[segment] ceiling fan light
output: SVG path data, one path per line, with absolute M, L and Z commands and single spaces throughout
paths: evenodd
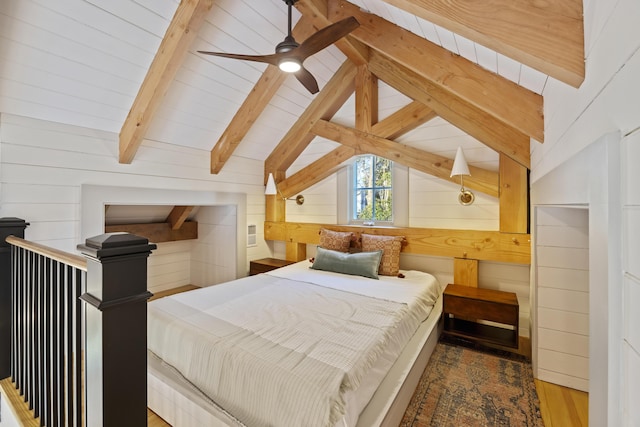
M 279 67 L 282 71 L 290 73 L 293 73 L 298 71 L 301 69 L 301 65 L 299 61 L 290 58 L 286 58 L 279 62 Z

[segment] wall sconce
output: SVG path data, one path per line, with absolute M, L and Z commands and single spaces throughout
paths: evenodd
M 460 175 L 461 185 L 461 189 L 458 198 L 459 203 L 465 206 L 472 204 L 475 198 L 474 194 L 470 191 L 465 189 L 464 185 L 463 180 L 464 175 L 471 175 L 465 158 L 461 147 L 458 147 L 451 172 L 450 178 L 451 177 Z
M 300 194 L 293 198 L 288 198 L 283 197 L 281 192 L 278 190 L 272 173 L 269 173 L 267 184 L 265 190 L 265 195 L 279 195 L 284 200 L 295 200 L 297 205 L 302 205 L 304 202 L 304 196 Z

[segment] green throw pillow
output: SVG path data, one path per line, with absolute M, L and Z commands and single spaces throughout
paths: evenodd
M 380 250 L 368 252 L 348 253 L 325 249 L 318 245 L 316 256 L 311 268 L 318 270 L 328 271 L 371 278 L 378 279 L 378 271 L 383 251 Z

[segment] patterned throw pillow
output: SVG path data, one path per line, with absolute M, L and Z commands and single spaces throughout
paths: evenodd
M 370 235 L 362 233 L 362 251 L 368 251 L 383 250 L 383 253 L 379 268 L 379 275 L 398 276 L 400 265 L 400 253 L 404 236 L 388 236 Z
M 324 247 L 322 248 L 343 252 L 349 252 L 350 243 L 353 233 L 349 232 L 342 232 L 334 231 L 322 228 L 320 231 L 320 239 L 319 246 Z

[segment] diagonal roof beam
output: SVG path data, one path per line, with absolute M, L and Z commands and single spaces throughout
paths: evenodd
M 194 208 L 194 206 L 174 206 L 174 207 L 166 219 L 165 223 L 166 222 L 170 224 L 172 230 L 176 230 L 180 229 Z
M 496 151 L 503 153 L 524 166 L 530 169 L 530 137 L 516 130 L 495 118 L 482 109 L 453 95 L 448 91 L 437 86 L 427 79 L 376 52 L 372 52 L 372 57 L 369 66 L 370 70 L 382 80 L 405 95 L 424 104 L 429 107 L 444 119 Z
M 536 2 L 528 0 L 495 0 L 476 2 L 460 0 L 383 0 L 386 2 L 481 44 L 577 88 L 581 85 L 585 77 L 583 8 L 583 0 L 569 0 Z
M 316 28 L 323 28 L 333 23 L 327 18 L 328 6 L 328 0 L 299 0 L 295 5 L 298 10 L 306 17 L 311 20 Z M 363 65 L 367 63 L 368 57 L 368 47 L 348 36 L 340 39 L 335 44 L 355 65 Z
M 340 145 L 339 147 L 277 184 L 284 197 L 290 197 L 321 181 L 334 173 L 341 167 L 343 162 L 359 153 L 354 149 L 345 145 Z M 393 139 L 402 135 L 422 125 L 436 116 L 434 112 L 422 104 L 414 101 L 373 126 L 372 133 L 381 137 Z M 404 164 L 402 158 L 398 162 Z
M 334 174 L 341 167 L 342 163 L 357 154 L 355 149 L 346 145 L 342 145 L 335 149 L 278 183 L 278 189 L 284 198 L 288 198 L 303 191 L 313 185 Z
M 379 122 L 372 127 L 372 133 L 378 136 L 388 139 L 393 140 L 403 135 L 438 116 L 434 111 L 420 102 L 416 101 L 412 102 Z
M 419 149 L 357 130 L 323 120 L 318 120 L 311 130 L 317 135 L 335 141 L 353 148 L 359 153 L 369 153 L 401 163 L 409 167 L 437 177 L 443 179 L 458 183 L 457 178 L 449 177 L 453 164 L 453 160 L 439 155 L 429 153 Z M 465 185 L 470 188 L 495 197 L 499 197 L 499 177 L 498 173 L 471 166 L 469 167 L 472 176 L 465 178 Z
M 357 6 L 343 0 L 335 0 L 329 4 L 329 18 L 333 23 L 349 16 L 353 16 L 360 22 L 360 26 L 352 32 L 351 36 L 371 47 L 370 60 L 374 50 L 381 53 L 430 82 L 433 86 L 485 111 L 497 119 L 522 133 L 542 142 L 544 138 L 543 105 L 542 97 L 512 82 L 434 44 L 375 15 L 366 12 Z
M 211 174 L 219 173 L 240 143 L 286 79 L 289 74 L 283 72 L 277 67 L 273 65 L 268 65 L 264 72 L 235 115 L 211 151 Z M 316 31 L 309 20 L 303 16 L 292 30 L 294 38 L 304 40 Z
M 213 6 L 213 0 L 182 0 L 179 5 L 159 47 L 120 132 L 119 141 L 119 162 L 128 164 L 132 162 L 138 149 L 141 144 L 155 113 L 178 70 L 190 45 L 195 38 L 208 10 Z
M 322 119 L 331 119 L 333 116 L 352 94 L 355 88 L 354 82 L 356 73 L 356 66 L 347 59 L 317 95 L 265 161 L 265 184 L 268 173 L 284 173 L 309 144 L 315 136 L 309 131 L 316 121 Z

